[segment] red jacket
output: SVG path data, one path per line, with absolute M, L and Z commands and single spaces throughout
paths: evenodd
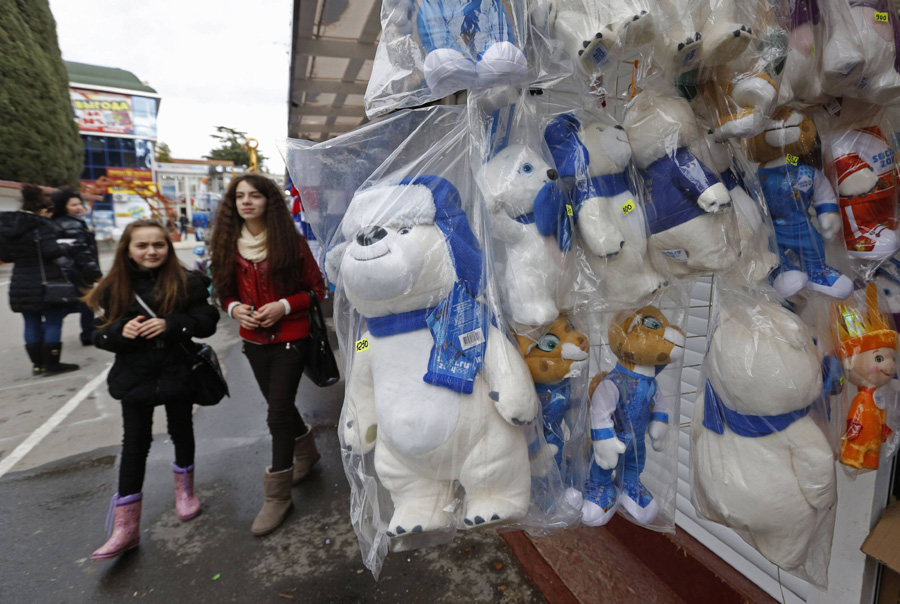
M 309 290 L 313 290 L 320 301 L 325 296 L 325 288 L 321 273 L 305 239 L 301 237 L 300 243 L 303 262 L 302 281 L 287 292 L 278 291 L 269 276 L 267 262 L 252 263 L 235 251 L 234 267 L 237 289 L 236 294 L 230 293 L 223 296 L 225 310 L 229 309 L 233 303 L 238 303 L 250 305 L 257 309 L 268 303 L 286 299 L 291 311 L 272 327 L 250 330 L 240 327 L 240 335 L 244 340 L 262 344 L 286 342 L 308 337 L 309 331 L 308 310 L 310 306 Z

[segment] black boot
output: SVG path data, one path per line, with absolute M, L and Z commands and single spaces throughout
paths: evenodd
M 28 356 L 33 364 L 32 375 L 37 376 L 44 373 L 44 368 L 42 360 L 42 344 L 38 343 L 36 344 L 26 344 L 25 346 Z
M 42 343 L 42 355 L 44 363 L 44 371 L 43 375 L 53 375 L 66 372 L 74 371 L 79 369 L 79 365 L 75 364 L 60 363 L 60 355 L 62 346 L 61 342 L 51 343 Z

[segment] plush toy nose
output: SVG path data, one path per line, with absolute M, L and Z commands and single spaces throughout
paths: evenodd
M 356 239 L 360 246 L 368 246 L 373 244 L 387 236 L 387 231 L 379 226 L 371 226 L 359 232 Z
M 546 172 L 551 181 L 552 180 L 556 180 L 558 178 L 558 174 L 556 170 L 554 169 L 550 169 Z

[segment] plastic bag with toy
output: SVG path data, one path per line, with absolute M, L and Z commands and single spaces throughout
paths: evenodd
M 484 214 L 471 171 L 465 108 L 444 106 L 398 114 L 323 143 L 288 141 L 286 159 L 294 184 L 314 201 L 308 217 L 318 237 L 327 242 L 326 268 L 335 286 L 335 318 L 346 384 L 339 429 L 343 463 L 351 489 L 351 517 L 365 563 L 377 578 L 387 553 L 451 542 L 457 530 L 512 525 L 541 533 L 570 524 L 574 511 L 566 507 L 558 474 L 552 465 L 536 496 L 529 455 L 530 425 L 539 415 L 538 399 L 529 371 L 513 339 L 505 332 L 493 277 Z M 547 447 L 542 431 L 536 435 L 540 449 Z
M 717 289 L 708 347 L 694 409 L 691 432 L 691 464 L 692 502 L 699 516 L 731 528 L 773 564 L 820 587 L 826 587 L 837 494 L 832 445 L 828 440 L 827 407 L 823 392 L 831 392 L 840 385 L 840 370 L 834 357 L 820 358 L 809 330 L 797 315 L 783 307 L 774 291 L 767 295 L 761 289 L 754 297 L 734 291 Z

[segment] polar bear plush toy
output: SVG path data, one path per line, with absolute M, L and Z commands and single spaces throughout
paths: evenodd
M 530 473 L 526 440 L 521 426 L 535 419 L 539 406 L 529 372 L 515 346 L 492 323 L 479 299 L 482 277 L 482 253 L 462 208 L 457 190 L 449 181 L 437 176 L 419 176 L 388 185 L 375 186 L 356 193 L 340 225 L 347 243 L 331 252 L 340 254 L 339 284 L 350 302 L 366 320 L 368 330 L 362 335 L 349 372 L 340 430 L 345 448 L 358 455 L 374 450 L 374 470 L 393 500 L 394 510 L 387 531 L 389 536 L 444 529 L 455 524 L 451 506 L 458 481 L 465 489 L 464 525 L 469 527 L 511 521 L 526 514 L 530 496 Z
M 626 111 L 624 124 L 635 162 L 643 177 L 650 236 L 648 246 L 652 260 L 661 269 L 679 277 L 729 270 L 736 262 L 740 252 L 737 225 L 728 190 L 715 174 L 689 149 L 699 138 L 697 126 L 689 104 L 684 99 L 658 95 L 645 91 L 636 96 Z
M 504 313 L 519 333 L 552 323 L 559 314 L 565 291 L 571 284 L 566 259 L 571 240 L 571 235 L 561 192 L 556 184 L 557 172 L 543 158 L 538 150 L 521 144 L 505 146 L 482 166 L 477 175 L 477 181 L 485 200 L 494 242 L 495 264 L 499 273 L 501 303 Z
M 572 202 L 577 217 L 576 230 L 586 252 L 586 258 L 594 275 L 602 281 L 604 299 L 626 306 L 663 287 L 665 280 L 652 266 L 647 253 L 647 240 L 645 219 L 628 170 L 631 162 L 632 151 L 623 128 L 596 121 L 583 124 L 572 113 L 557 116 L 545 129 L 545 136 L 562 180 L 573 179 Z
M 825 12 L 833 28 L 849 27 L 850 33 L 839 29 L 831 35 L 843 43 L 844 57 L 848 55 L 857 57 L 854 67 L 858 65 L 862 68 L 852 70 L 841 78 L 846 84 L 843 90 L 826 90 L 832 94 L 844 93 L 850 96 L 857 96 L 882 105 L 897 105 L 900 94 L 900 54 L 897 49 L 900 36 L 898 19 L 894 3 L 889 0 L 829 0 L 833 5 L 843 5 L 839 15 L 845 15 L 848 11 L 852 20 L 836 18 L 832 10 Z
M 822 514 L 836 502 L 836 483 L 832 450 L 825 436 L 809 415 L 810 407 L 821 398 L 823 390 L 822 370 L 809 330 L 796 316 L 779 306 L 761 301 L 721 310 L 705 361 L 707 382 L 695 404 L 692 426 L 692 459 L 695 507 L 700 515 L 734 529 L 770 561 L 791 573 L 804 565 L 811 550 L 829 551 L 833 526 L 822 522 Z M 815 578 L 828 567 L 827 555 L 822 569 L 805 568 L 808 575 Z M 822 562 L 821 553 L 813 557 Z

